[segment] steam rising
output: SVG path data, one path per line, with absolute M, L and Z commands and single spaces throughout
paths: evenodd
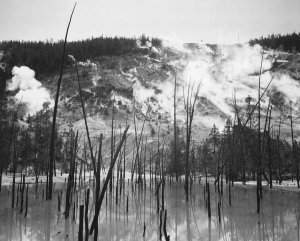
M 137 99 L 141 102 L 146 102 L 150 97 L 154 95 L 155 92 L 154 89 L 150 89 L 146 88 L 139 83 L 141 82 L 136 82 L 133 87 L 133 94 L 136 99 Z
M 195 87 L 201 83 L 200 96 L 205 97 L 216 106 L 226 115 L 233 117 L 233 95 L 236 95 L 238 105 L 245 105 L 245 98 L 249 95 L 257 99 L 258 91 L 258 83 L 262 54 L 262 47 L 258 45 L 252 46 L 247 44 L 231 45 L 217 45 L 213 46 L 205 45 L 196 45 L 191 48 L 184 47 L 176 42 L 173 46 L 169 41 L 166 45 L 182 55 L 181 59 L 171 63 L 175 68 L 181 70 L 177 72 L 178 84 L 178 114 L 183 108 L 183 87 L 187 88 L 188 84 L 192 83 Z M 163 111 L 173 113 L 174 76 L 170 76 L 166 81 L 152 84 L 159 92 L 149 88 L 144 87 L 139 84 L 135 84 L 134 89 L 134 95 L 137 101 L 144 102 L 150 97 L 154 97 L 156 101 L 153 105 L 154 109 L 160 109 Z M 295 111 L 300 111 L 299 107 L 300 95 L 300 87 L 299 83 L 288 75 L 277 71 L 270 87 L 262 102 L 266 107 L 269 98 L 276 93 L 280 93 L 280 101 L 287 105 L 291 101 Z M 262 93 L 274 74 L 271 70 L 274 61 L 273 52 L 264 52 L 262 67 L 261 86 Z M 211 121 L 207 119 L 202 118 L 202 124 L 207 125 L 208 121 L 212 126 L 214 117 Z M 221 128 L 221 120 L 218 119 L 216 124 Z M 201 122 L 201 113 L 199 113 L 199 120 Z M 271 101 L 275 102 L 274 97 Z
M 250 46 L 247 43 L 242 45 L 222 46 L 217 47 L 216 53 L 212 54 L 210 50 L 205 46 L 201 47 L 198 53 L 188 63 L 183 76 L 186 84 L 189 77 L 193 78 L 198 82 L 201 75 L 202 79 L 202 88 L 201 94 L 207 98 L 213 103 L 220 107 L 226 114 L 231 115 L 233 111 L 231 106 L 232 104 L 233 93 L 236 93 L 237 100 L 238 104 L 244 104 L 244 99 L 249 95 L 257 99 L 258 83 L 262 53 L 262 49 L 260 45 Z M 279 91 L 286 97 L 285 105 L 291 100 L 295 106 L 300 98 L 300 86 L 298 82 L 287 75 L 277 72 L 271 85 L 272 88 L 275 88 Z M 274 73 L 270 71 L 273 63 L 272 53 L 264 53 L 262 67 L 261 86 L 262 92 L 268 84 Z M 268 100 L 267 94 L 263 99 L 267 104 Z
M 50 103 L 50 107 L 53 106 L 53 101 L 47 89 L 42 86 L 41 82 L 35 79 L 35 72 L 29 68 L 25 66 L 17 67 L 16 65 L 12 70 L 12 74 L 13 76 L 10 82 L 8 83 L 7 90 L 12 91 L 18 91 L 14 98 L 18 101 L 20 101 L 26 104 L 27 110 L 27 114 L 33 115 L 37 112 L 43 109 L 43 105 L 46 101 Z
M 205 45 L 201 46 L 189 59 L 183 74 L 184 83 L 187 84 L 190 78 L 197 82 L 201 80 L 202 86 L 201 91 L 201 95 L 209 100 L 223 111 L 227 115 L 232 115 L 233 110 L 231 106 L 232 102 L 233 94 L 236 93 L 238 101 L 242 101 L 246 96 L 250 95 L 255 97 L 257 95 L 258 77 L 254 75 L 260 72 L 261 53 L 262 49 L 257 45 L 253 47 L 246 45 L 221 46 L 217 46 L 215 52 L 211 52 L 213 51 Z M 271 60 L 264 60 L 262 67 L 262 71 L 267 71 L 271 68 L 272 64 Z M 265 86 L 263 82 L 262 86 Z

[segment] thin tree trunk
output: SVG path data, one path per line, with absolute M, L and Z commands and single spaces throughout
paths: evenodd
M 75 166 L 76 152 L 78 137 L 78 131 L 77 131 L 74 144 L 74 148 L 73 146 L 73 142 L 71 140 L 71 148 L 72 146 L 71 155 L 70 169 L 69 172 L 68 181 L 66 195 L 65 212 L 64 211 L 65 217 L 65 218 L 69 217 L 69 212 L 71 204 L 70 197 L 71 199 L 71 192 L 72 188 L 74 185 L 74 178 Z
M 174 92 L 174 166 L 176 177 L 176 181 L 178 184 L 178 171 L 177 154 L 177 131 L 176 114 L 176 94 L 177 84 L 176 77 L 175 75 Z
M 260 208 L 261 190 L 261 139 L 260 134 L 261 136 L 260 127 L 260 121 L 261 117 L 260 110 L 261 112 L 260 99 L 261 101 L 260 95 L 261 97 L 260 91 L 261 77 L 262 69 L 263 57 L 264 51 L 262 54 L 261 61 L 259 78 L 258 93 L 258 152 L 257 171 L 257 185 L 256 189 L 257 199 L 257 213 L 260 213 Z
M 61 83 L 63 73 L 64 65 L 65 55 L 67 40 L 68 33 L 73 14 L 76 6 L 76 2 L 75 4 L 70 17 L 65 36 L 64 44 L 63 49 L 61 64 L 60 74 L 57 86 L 57 90 L 55 99 L 55 103 L 54 107 L 52 124 L 51 137 L 51 139 L 49 151 L 50 160 L 49 165 L 49 180 L 48 199 L 52 199 L 53 179 L 53 170 L 55 159 L 55 141 L 56 121 L 57 113 L 59 96 Z
M 270 128 L 271 116 L 272 106 L 270 106 L 269 118 L 268 129 L 268 153 L 269 169 L 269 178 L 270 188 L 272 188 L 273 176 L 272 164 L 271 155 L 271 143 Z
M 299 179 L 299 167 L 297 159 L 296 161 L 295 149 L 295 145 L 293 129 L 293 123 L 292 108 L 291 109 L 290 118 L 291 122 L 290 123 L 292 124 L 290 125 L 291 127 L 292 144 L 292 156 L 295 168 L 296 173 L 296 177 L 297 183 L 298 188 L 300 188 Z
M 104 183 L 102 189 L 101 193 L 99 197 L 96 202 L 96 208 L 93 221 L 90 230 L 90 236 L 96 228 L 96 221 L 98 218 L 103 200 L 104 196 L 106 192 L 107 188 L 109 182 L 112 177 L 112 171 L 116 161 L 119 153 L 126 138 L 126 135 L 129 128 L 129 126 L 128 125 L 124 132 L 121 140 L 117 149 L 116 150 L 113 160 L 110 165 L 109 171 L 108 172 Z

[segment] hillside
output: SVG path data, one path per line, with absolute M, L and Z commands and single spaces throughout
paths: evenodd
M 148 43 L 138 47 L 143 50 L 125 53 L 121 55 L 101 56 L 78 62 L 79 70 L 79 76 L 92 139 L 97 140 L 101 131 L 105 136 L 108 148 L 111 125 L 111 120 L 113 105 L 117 127 L 121 123 L 123 127 L 127 117 L 131 127 L 129 131 L 134 136 L 133 119 L 133 113 L 136 113 L 138 129 L 137 134 L 141 131 L 144 118 L 147 120 L 144 131 L 151 140 L 156 140 L 158 132 L 164 132 L 168 140 L 172 140 L 173 126 L 173 104 L 175 75 L 177 83 L 177 121 L 182 134 L 184 137 L 185 116 L 183 91 L 187 89 L 189 84 L 194 85 L 193 91 L 201 83 L 200 95 L 197 102 L 193 126 L 193 140 L 198 143 L 207 138 L 214 123 L 222 133 L 227 118 L 235 119 L 233 104 L 235 94 L 242 122 L 246 120 L 247 111 L 245 99 L 248 95 L 252 97 L 251 107 L 256 103 L 262 47 L 258 45 L 250 46 L 246 44 L 238 45 L 202 45 L 194 44 L 176 45 L 172 43 L 165 42 L 163 47 L 157 48 Z M 300 138 L 299 120 L 300 80 L 300 54 L 274 50 L 264 51 L 264 60 L 262 64 L 261 94 L 274 74 L 273 82 L 262 100 L 262 113 L 265 115 L 269 100 L 272 104 L 273 131 L 278 131 L 278 123 L 281 118 L 281 137 L 290 140 L 290 122 L 288 118 L 291 106 L 293 110 L 295 137 Z M 69 123 L 73 123 L 75 129 L 81 130 L 84 136 L 85 131 L 78 90 L 75 66 L 68 65 L 64 72 L 59 103 L 59 123 L 61 131 L 67 131 Z M 38 79 L 49 92 L 54 100 L 58 74 L 54 73 L 38 73 Z M 252 125 L 256 124 L 255 112 Z M 82 136 L 81 141 L 85 140 Z

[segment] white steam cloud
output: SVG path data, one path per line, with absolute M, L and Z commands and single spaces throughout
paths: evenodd
M 51 107 L 54 103 L 50 95 L 50 94 L 46 88 L 42 86 L 41 82 L 35 79 L 35 72 L 29 68 L 25 66 L 18 67 L 16 66 L 12 68 L 12 73 L 13 77 L 7 86 L 7 90 L 14 91 L 18 90 L 17 94 L 13 97 L 17 100 L 20 101 L 26 105 L 27 109 L 27 114 L 32 115 L 39 111 L 43 109 L 43 105 L 45 102 L 49 102 Z
M 261 47 L 257 45 L 252 47 L 246 44 L 242 45 L 224 46 L 217 46 L 215 52 L 213 52 L 205 45 L 203 45 L 189 58 L 182 77 L 186 86 L 191 79 L 197 83 L 201 83 L 201 96 L 205 97 L 221 109 L 226 115 L 232 115 L 233 110 L 231 106 L 234 92 L 238 100 L 242 100 L 249 95 L 257 98 L 257 92 L 258 80 L 257 76 L 252 76 L 260 72 L 261 55 L 262 51 Z M 272 65 L 272 60 L 268 59 L 264 59 L 262 67 L 262 71 L 268 71 Z M 262 83 L 262 86 L 266 86 L 267 84 Z
M 150 97 L 154 95 L 155 92 L 154 89 L 144 88 L 146 87 L 142 86 L 140 82 L 135 82 L 133 86 L 133 96 L 141 102 L 146 102 Z
M 262 54 L 262 47 L 258 45 L 252 46 L 248 44 L 230 45 L 217 45 L 213 46 L 205 45 L 194 45 L 193 49 L 186 48 L 176 42 L 173 46 L 169 41 L 167 47 L 175 49 L 177 53 L 182 53 L 182 58 L 174 61 L 171 64 L 179 69 L 183 69 L 182 73 L 177 73 L 178 81 L 178 90 L 177 94 L 178 100 L 178 112 L 183 109 L 183 98 L 182 100 L 183 87 L 187 88 L 188 84 L 194 84 L 195 87 L 201 83 L 200 96 L 205 97 L 216 106 L 225 114 L 232 117 L 234 111 L 232 107 L 234 93 L 235 94 L 239 105 L 245 105 L 245 98 L 249 95 L 256 99 L 258 94 L 258 77 L 260 69 Z M 134 86 L 134 94 L 137 100 L 141 102 L 152 96 L 157 100 L 159 107 L 155 103 L 154 107 L 159 108 L 167 112 L 172 113 L 173 109 L 173 99 L 174 77 L 170 76 L 168 80 L 154 84 L 160 92 L 156 94 L 151 89 L 138 85 Z M 298 82 L 286 74 L 283 74 L 278 71 L 275 76 L 269 89 L 275 88 L 284 94 L 286 105 L 291 101 L 294 110 L 300 111 L 300 86 Z M 263 57 L 261 83 L 261 90 L 263 91 L 271 79 L 273 74 L 271 70 L 274 60 L 272 52 L 265 52 Z M 211 122 L 211 126 L 214 124 L 212 120 L 205 119 L 203 124 L 207 125 L 207 122 Z M 263 99 L 266 106 L 268 102 L 268 93 Z M 218 119 L 216 124 L 221 128 L 221 121 Z
M 237 100 L 241 103 L 249 95 L 257 99 L 258 80 L 258 76 L 260 69 L 262 50 L 260 45 L 250 46 L 247 43 L 242 45 L 222 46 L 217 46 L 214 53 L 205 45 L 200 46 L 188 59 L 182 77 L 184 81 L 183 85 L 187 85 L 191 80 L 197 83 L 201 83 L 201 96 L 205 97 L 215 104 L 228 115 L 231 115 L 233 110 L 231 106 L 232 102 L 233 94 L 236 93 Z M 276 73 L 275 77 L 271 85 L 286 95 L 287 101 L 291 101 L 295 104 L 300 100 L 300 86 L 298 82 L 287 75 Z M 265 52 L 262 67 L 261 87 L 263 91 L 271 79 L 273 74 L 270 72 L 273 62 L 272 54 Z M 265 100 L 267 99 L 267 95 L 265 95 Z

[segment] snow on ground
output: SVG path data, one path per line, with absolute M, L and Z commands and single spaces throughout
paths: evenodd
M 9 174 L 7 175 L 3 174 L 2 179 L 2 185 L 11 185 L 13 181 L 13 174 Z M 61 176 L 60 172 L 56 174 L 58 175 L 56 176 L 54 176 L 53 179 L 54 182 L 61 183 L 65 182 L 65 178 L 67 181 L 68 175 L 69 174 L 62 174 Z M 29 176 L 25 176 L 25 183 L 33 183 L 33 185 L 36 181 L 36 179 L 35 175 L 27 175 Z M 46 181 L 46 176 L 44 175 L 39 177 L 39 182 L 45 183 Z M 21 181 L 21 177 L 20 173 L 17 173 L 16 176 L 16 183 L 20 183 Z
M 280 184 L 273 181 L 272 189 L 270 188 L 268 183 L 266 181 L 262 181 L 262 184 L 263 190 L 267 191 L 267 190 L 271 191 L 274 190 L 288 192 L 293 192 L 300 193 L 300 188 L 297 187 L 297 183 L 295 179 L 292 183 L 292 180 L 285 180 L 283 181 L 282 182 L 280 186 Z M 246 182 L 245 186 L 241 181 L 238 181 L 234 182 L 234 184 L 235 188 L 236 187 L 248 189 L 252 189 L 256 188 L 256 181 L 246 181 Z M 215 178 L 213 177 L 208 177 L 208 182 L 212 184 L 215 182 Z M 201 178 L 201 182 L 205 183 L 205 176 L 202 176 Z M 226 184 L 225 179 L 223 179 L 224 187 Z M 185 178 L 183 177 L 182 177 L 183 179 Z
M 263 190 L 277 190 L 281 191 L 294 192 L 300 193 L 300 188 L 297 187 L 297 183 L 295 179 L 292 183 L 292 180 L 284 180 L 286 181 L 282 181 L 281 186 L 279 183 L 273 182 L 272 185 L 273 187 L 271 188 L 273 189 L 269 188 L 269 184 L 265 181 L 262 182 Z M 256 186 L 256 181 L 247 181 L 245 186 L 244 184 L 243 186 L 242 182 L 234 182 L 234 185 L 238 185 L 240 187 L 251 188 L 255 188 Z
M 285 180 L 280 184 L 273 181 L 273 188 L 271 189 L 266 181 L 262 181 L 263 190 L 268 191 L 266 190 L 272 191 L 272 190 L 288 192 L 293 192 L 300 193 L 300 188 L 298 188 L 296 180 L 292 181 L 293 180 Z M 250 189 L 254 189 L 256 186 L 256 181 L 247 181 L 245 185 L 238 181 L 233 183 L 235 187 Z M 57 171 L 57 175 L 52 177 L 55 183 L 62 183 L 67 182 L 68 174 L 65 173 L 61 174 L 59 169 Z M 12 185 L 13 175 L 11 174 L 6 175 L 3 172 L 2 181 L 2 185 Z M 25 182 L 34 184 L 36 180 L 34 175 L 29 175 L 25 177 Z M 85 172 L 85 178 L 86 182 L 94 179 L 94 175 L 93 171 L 91 172 Z M 125 180 L 131 180 L 132 174 L 130 171 L 125 171 Z M 105 179 L 108 169 L 107 169 L 101 171 L 101 179 Z M 39 182 L 46 183 L 46 176 L 44 175 L 39 177 Z M 16 175 L 16 183 L 20 183 L 21 178 L 19 172 Z M 214 177 L 208 177 L 208 182 L 212 184 L 214 183 L 215 179 Z M 150 179 L 150 173 L 146 173 L 145 177 L 146 181 Z M 201 176 L 201 183 L 205 183 L 205 176 Z M 115 179 L 117 176 L 117 172 L 115 169 L 114 174 Z M 136 173 L 134 173 L 134 180 L 137 178 Z M 184 179 L 184 176 L 181 176 L 181 183 Z M 79 172 L 77 175 L 77 181 L 79 178 Z M 225 187 L 225 180 L 223 180 Z M 83 179 L 83 173 L 82 176 Z M 165 179 L 168 180 L 168 178 Z M 143 174 L 142 177 L 143 179 Z
M 67 182 L 68 176 L 69 175 L 65 173 L 61 174 L 60 170 L 57 170 L 57 175 L 53 177 L 53 182 L 58 183 L 62 183 Z M 13 179 L 13 174 L 9 174 L 5 175 L 5 173 L 3 173 L 2 180 L 2 185 L 12 185 Z M 36 182 L 36 178 L 35 175 L 26 175 L 25 178 L 25 183 L 30 183 L 34 184 Z M 94 173 L 93 171 L 91 172 L 86 172 L 85 174 L 85 178 L 86 182 L 87 182 L 94 179 Z M 45 183 L 46 181 L 46 175 L 41 175 L 43 176 L 39 176 L 39 183 Z M 101 179 L 105 178 L 108 171 L 108 169 L 106 169 L 101 171 Z M 131 179 L 131 172 L 127 171 L 125 173 L 125 180 Z M 16 183 L 20 183 L 21 179 L 21 177 L 20 173 L 16 173 Z M 146 173 L 145 179 L 150 179 L 150 174 Z M 117 176 L 117 172 L 115 169 L 114 174 L 115 179 Z M 79 173 L 77 173 L 77 181 L 79 178 Z M 136 174 L 134 174 L 134 179 L 136 178 Z M 82 173 L 82 179 L 84 175 Z

